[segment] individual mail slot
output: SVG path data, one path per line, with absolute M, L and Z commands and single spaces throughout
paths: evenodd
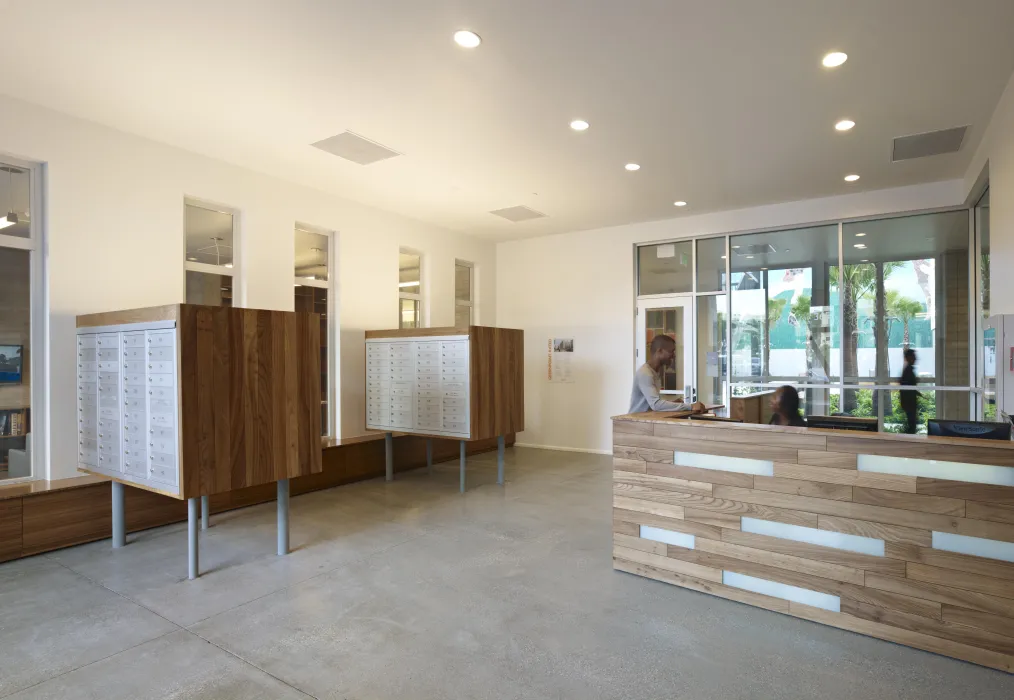
M 370 347 L 367 352 L 367 358 L 375 360 L 386 360 L 390 359 L 390 351 L 386 348 L 378 348 Z
M 440 406 L 442 403 L 442 399 L 439 397 L 435 397 L 417 396 L 417 405 L 422 406 Z
M 400 342 L 396 343 L 390 343 L 389 346 L 392 357 L 410 357 L 412 353 L 412 344 L 407 342 Z
M 175 332 L 173 331 L 149 331 L 147 334 L 147 345 L 153 347 L 173 347 Z
M 124 433 L 123 445 L 125 454 L 130 454 L 136 457 L 146 457 L 148 444 L 144 437 L 143 431 L 140 430 L 133 433 Z
M 163 413 L 159 414 L 152 414 L 149 418 L 149 424 L 153 426 L 166 427 L 173 427 L 174 423 L 174 415 L 171 413 Z
M 412 398 L 407 396 L 405 397 L 391 397 L 389 401 L 390 410 L 411 410 L 412 406 Z
M 438 367 L 440 362 L 437 357 L 427 358 L 429 357 L 419 357 L 416 361 L 416 365 L 419 369 L 426 368 Z
M 154 399 L 150 401 L 149 407 L 150 413 L 153 416 L 157 414 L 170 414 L 174 413 L 174 402 L 169 400 L 159 399 Z
M 168 361 L 153 361 L 147 363 L 146 368 L 149 374 L 172 374 L 174 371 L 174 362 Z
M 120 412 L 118 405 L 111 407 L 103 407 L 98 409 L 98 414 L 100 418 L 112 420 L 119 420 Z
M 122 350 L 121 356 L 124 361 L 142 361 L 145 359 L 145 355 L 143 347 L 128 347 L 124 346 Z
M 369 425 L 389 425 L 390 421 L 390 413 L 385 413 L 383 414 L 369 414 L 367 421 Z
M 391 417 L 394 424 L 400 424 L 406 421 L 410 424 L 412 419 L 412 410 L 391 410 Z
M 443 428 L 445 431 L 457 434 L 467 434 L 467 424 L 462 421 L 449 421 L 445 419 L 443 422 Z
M 449 384 L 454 384 L 459 385 L 463 388 L 468 379 L 467 373 L 458 371 L 448 372 L 442 373 L 442 386 L 447 388 Z
M 145 411 L 146 403 L 143 398 L 128 398 L 123 401 L 123 407 L 125 411 Z
M 444 353 L 440 360 L 441 366 L 448 367 L 468 367 L 468 359 L 465 355 L 461 355 L 452 353 L 450 354 Z
M 392 381 L 411 381 L 415 379 L 415 374 L 413 370 L 409 369 L 403 370 L 392 370 L 390 377 Z
M 80 382 L 79 380 L 77 387 L 78 393 L 81 394 L 93 395 L 97 393 L 97 382 Z
M 394 357 L 389 361 L 390 367 L 414 367 L 416 360 L 410 355 Z
M 95 371 L 83 371 L 79 370 L 77 375 L 78 383 L 89 383 L 93 384 L 97 383 L 98 379 L 98 373 Z
M 143 371 L 139 373 L 133 373 L 124 375 L 124 384 L 131 386 L 145 386 L 145 375 Z
M 417 382 L 416 387 L 421 391 L 425 391 L 440 390 L 440 383 L 437 381 L 421 381 L 421 380 Z
M 172 347 L 162 346 L 149 346 L 143 359 L 154 362 L 171 361 L 175 361 L 175 355 Z
M 168 484 L 176 484 L 176 474 L 175 465 L 166 465 L 158 464 L 153 462 L 150 467 L 150 477 L 152 480 Z
M 148 385 L 151 386 L 168 387 L 173 385 L 173 376 L 164 374 L 151 374 L 147 376 Z
M 445 419 L 452 420 L 465 420 L 467 417 L 467 410 L 463 407 L 443 407 L 443 415 Z
M 368 380 L 367 384 L 368 388 L 385 389 L 390 387 L 390 378 L 385 376 L 384 378 L 373 380 L 374 379 Z
M 149 435 L 151 439 L 170 440 L 175 442 L 176 438 L 175 432 L 172 428 L 153 427 L 149 429 Z
M 446 406 L 456 406 L 467 407 L 467 398 L 463 398 L 443 397 L 443 404 Z
M 124 436 L 130 436 L 139 435 L 143 438 L 146 437 L 147 432 L 147 428 L 145 424 L 131 423 L 123 425 L 123 432 Z
M 145 394 L 144 393 L 144 386 L 138 386 L 124 385 L 122 393 L 125 398 L 143 398 Z
M 441 422 L 438 418 L 434 420 L 429 419 L 425 420 L 417 420 L 415 428 L 416 430 L 427 431 L 442 431 L 442 426 Z
M 391 362 L 389 358 L 379 358 L 367 357 L 367 368 L 386 368 L 390 367 Z
M 120 351 L 115 347 L 100 348 L 96 352 L 96 359 L 100 362 L 114 362 L 120 359 L 118 352 Z
M 129 475 L 146 479 L 148 471 L 146 458 L 142 457 L 131 457 L 129 458 L 125 456 L 123 464 L 123 472 Z
M 124 333 L 122 336 L 122 343 L 124 347 L 140 348 L 145 345 L 145 334 L 142 332 L 133 332 L 131 333 Z
M 121 462 L 121 456 L 119 453 L 115 454 L 104 454 L 100 452 L 98 455 L 98 466 L 107 470 L 115 471 L 119 471 Z
M 97 361 L 97 351 L 94 347 L 90 348 L 83 348 L 79 347 L 78 352 L 78 361 L 81 362 L 88 363 Z
M 122 366 L 123 372 L 126 374 L 143 374 L 145 370 L 145 363 L 143 361 L 123 361 Z
M 119 373 L 118 369 L 119 363 L 115 362 L 110 364 L 112 364 L 115 370 L 115 371 L 100 371 L 98 377 L 101 391 L 101 385 L 106 384 L 110 385 L 114 387 L 113 392 L 119 381 Z
M 97 451 L 98 447 L 97 439 L 86 437 L 81 437 L 79 434 L 78 446 L 79 444 L 79 450 L 86 450 Z
M 468 388 L 466 382 L 443 381 L 441 386 L 444 391 L 453 391 L 462 392 L 463 395 L 467 395 L 466 393 Z
M 392 397 L 399 396 L 411 396 L 413 392 L 412 386 L 409 382 L 406 387 L 405 383 L 392 383 L 390 392 Z
M 152 465 L 158 465 L 166 467 L 171 467 L 175 468 L 175 453 L 150 452 L 149 457 L 149 463 Z
M 97 346 L 101 348 L 103 347 L 107 347 L 119 348 L 119 334 L 114 332 L 115 333 L 106 333 L 98 334 L 97 339 Z
M 119 454 L 121 450 L 121 446 L 118 440 L 113 441 L 100 439 L 98 442 L 98 451 L 100 455 L 104 455 Z
M 148 387 L 148 393 L 150 398 L 161 400 L 168 400 L 172 401 L 175 400 L 175 392 L 174 388 L 165 386 L 152 385 Z
M 146 410 L 143 409 L 138 411 L 139 410 L 123 411 L 123 420 L 124 424 L 132 424 L 143 425 L 147 423 L 148 418 Z
M 455 398 L 462 399 L 467 398 L 467 393 L 463 391 L 457 390 L 450 390 L 444 389 L 442 393 L 445 398 Z
M 149 439 L 148 448 L 152 451 L 164 454 L 176 454 L 176 440 L 158 439 Z
M 446 346 L 441 348 L 441 360 L 446 360 L 467 359 L 468 355 L 467 347 L 464 343 L 460 345 L 454 345 Z
M 116 407 L 120 404 L 116 393 L 110 392 L 109 392 L 98 395 L 98 407 L 102 408 L 107 407 Z
M 77 335 L 77 344 L 79 348 L 95 348 L 97 339 L 95 335 L 89 335 Z
M 416 376 L 418 381 L 423 381 L 438 382 L 441 376 L 440 367 L 419 367 L 416 371 Z
M 97 450 L 79 450 L 79 461 L 80 463 L 92 466 L 97 466 L 98 462 L 98 455 Z

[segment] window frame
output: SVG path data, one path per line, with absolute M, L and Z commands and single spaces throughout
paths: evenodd
M 239 211 L 232 207 L 185 195 L 183 209 L 183 292 L 182 299 L 186 301 L 186 272 L 192 272 L 225 276 L 232 278 L 232 307 L 237 308 L 244 308 L 246 304 L 246 298 L 245 289 L 238 283 L 242 278 L 240 273 L 241 267 L 241 252 L 242 248 L 240 238 Z M 192 261 L 187 258 L 186 206 L 195 207 L 232 216 L 232 264 L 217 265 Z
M 31 361 L 32 369 L 30 395 L 31 427 L 32 443 L 30 457 L 30 472 L 28 476 L 3 479 L 0 485 L 9 485 L 49 478 L 49 452 L 48 429 L 50 423 L 49 406 L 49 347 L 48 318 L 49 312 L 47 250 L 45 232 L 43 192 L 45 188 L 46 168 L 45 164 L 29 162 L 0 153 L 0 163 L 27 171 L 29 179 L 29 236 L 25 238 L 3 234 L 0 229 L 0 248 L 28 251 L 29 255 L 29 305 Z
M 327 257 L 327 280 L 308 279 L 294 276 L 294 285 L 327 289 L 327 378 L 326 402 L 328 406 L 327 429 L 321 438 L 334 438 L 338 436 L 338 427 L 340 423 L 340 412 L 338 382 L 339 325 L 336 316 L 338 306 L 336 277 L 337 265 L 337 235 L 335 231 L 307 224 L 296 222 L 293 229 L 294 243 L 296 232 L 301 230 L 307 233 L 324 236 L 328 239 Z
M 847 224 L 879 221 L 923 215 L 965 211 L 969 217 L 969 263 L 968 312 L 971 322 L 968 332 L 975 335 L 974 342 L 969 342 L 969 385 L 920 384 L 920 389 L 934 392 L 965 391 L 969 393 L 969 416 L 974 420 L 982 420 L 982 400 L 983 384 L 981 374 L 982 328 L 979 319 L 981 313 L 979 299 L 980 283 L 978 269 L 979 235 L 975 223 L 975 208 L 981 197 L 981 193 L 970 205 L 941 207 L 856 217 L 843 217 L 811 222 L 794 222 L 780 226 L 643 241 L 632 243 L 634 308 L 639 300 L 662 296 L 657 294 L 640 295 L 639 247 L 693 241 L 692 260 L 693 284 L 692 291 L 681 295 L 698 297 L 718 294 L 722 292 L 700 292 L 697 287 L 697 242 L 704 239 L 725 238 L 727 287 L 726 310 L 728 321 L 726 325 L 727 371 L 724 376 L 727 392 L 724 403 L 728 407 L 736 387 L 747 386 L 760 390 L 776 388 L 788 382 L 733 383 L 731 373 L 731 352 L 733 336 L 732 305 L 731 247 L 733 238 L 743 235 L 769 233 L 827 226 L 838 226 L 838 266 L 842 265 L 844 258 L 844 228 Z M 800 389 L 825 389 L 838 392 L 842 397 L 845 391 L 865 389 L 898 391 L 898 386 L 889 384 L 849 384 L 844 379 L 844 352 L 840 351 L 838 359 L 838 379 L 826 383 L 790 382 Z M 844 328 L 844 305 L 839 303 L 836 310 L 839 332 Z M 632 356 L 637 342 L 637 319 L 635 314 L 632 337 Z M 696 326 L 696 300 L 694 308 Z M 843 347 L 839 337 L 839 348 Z
M 423 292 L 425 280 L 424 271 L 424 256 L 422 252 L 418 250 L 402 246 L 399 249 L 399 262 L 398 267 L 400 279 L 400 258 L 401 254 L 418 256 L 419 262 L 419 293 L 403 292 L 399 280 L 397 313 L 398 323 L 398 329 L 404 329 L 401 307 L 401 301 L 404 299 L 417 301 L 417 311 L 418 317 L 417 328 L 421 328 L 425 327 L 425 305 Z
M 455 259 L 455 286 L 454 301 L 455 323 L 457 325 L 456 320 L 458 308 L 460 307 L 469 309 L 469 326 L 477 325 L 477 311 L 475 303 L 475 283 L 476 267 L 474 263 L 459 259 Z M 469 268 L 469 297 L 467 301 L 460 300 L 457 296 L 456 281 L 457 267 Z

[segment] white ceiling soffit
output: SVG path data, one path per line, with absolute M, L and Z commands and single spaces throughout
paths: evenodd
M 962 177 L 1014 66 L 1014 3 L 1010 0 L 852 0 L 834 3 L 797 0 L 552 0 L 430 0 L 296 0 L 284 4 L 270 0 L 177 0 L 172 2 L 38 0 L 0 3 L 0 25 L 11 28 L 0 45 L 0 92 L 447 228 L 496 239 L 539 235 Z M 365 167 L 324 153 L 309 144 L 348 130 L 396 147 L 404 155 Z M 968 131 L 957 153 L 892 162 L 892 139 L 968 125 Z M 547 217 L 518 224 L 488 214 L 508 202 L 547 213 Z M 454 44 L 452 34 L 463 27 L 482 35 L 482 45 L 469 51 Z M 843 50 L 849 61 L 833 71 L 820 65 L 823 54 Z M 835 132 L 834 124 L 843 118 L 857 122 L 851 132 Z M 568 125 L 579 118 L 591 127 L 578 133 Z M 848 172 L 862 175 L 854 185 L 842 182 Z

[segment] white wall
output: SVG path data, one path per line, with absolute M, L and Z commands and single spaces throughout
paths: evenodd
M 1009 274 L 1014 267 L 1014 75 L 1012 75 L 994 113 L 965 177 L 965 190 L 968 195 L 976 196 L 979 192 L 973 191 L 980 175 L 987 166 L 990 191 L 990 293 L 991 313 L 1014 313 L 1014 275 Z
M 627 412 L 634 361 L 634 244 L 697 235 L 754 230 L 963 204 L 963 181 L 955 180 L 919 186 L 861 193 L 660 221 L 501 243 L 497 248 L 497 317 L 499 325 L 525 330 L 525 428 L 518 443 L 610 452 L 610 416 Z M 546 369 L 546 342 L 550 336 L 575 337 L 574 371 L 577 381 L 569 384 L 548 384 Z
M 294 226 L 297 221 L 338 232 L 340 348 L 341 437 L 363 434 L 365 385 L 364 330 L 397 327 L 398 246 L 408 246 L 424 252 L 425 291 L 430 326 L 454 325 L 454 258 L 476 263 L 479 312 L 484 325 L 495 324 L 495 245 L 364 206 L 268 176 L 11 99 L 0 96 L 0 153 L 47 164 L 46 216 L 49 284 L 50 386 L 50 458 L 46 478 L 76 476 L 76 438 L 74 356 L 75 315 L 180 302 L 185 300 L 183 202 L 186 195 L 239 209 L 238 274 L 248 308 L 293 309 Z

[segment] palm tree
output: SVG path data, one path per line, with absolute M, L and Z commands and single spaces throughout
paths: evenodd
M 885 308 L 889 316 L 892 316 L 900 320 L 903 324 L 903 347 L 908 348 L 910 343 L 909 326 L 911 320 L 924 311 L 924 305 L 916 300 L 903 296 L 896 290 L 886 290 Z
M 856 377 L 858 373 L 858 307 L 861 301 L 875 295 L 878 281 L 877 265 L 870 263 L 853 265 L 844 265 L 844 274 L 840 275 L 838 266 L 832 266 L 829 271 L 830 286 L 838 288 L 843 309 L 843 326 L 842 330 L 843 346 L 842 350 L 845 377 Z M 883 271 L 883 279 L 886 280 L 894 270 L 902 266 L 902 262 L 885 262 L 881 264 Z M 855 392 L 846 392 L 844 404 L 842 410 L 848 414 L 854 408 Z
M 766 329 L 765 327 L 766 336 L 765 341 L 762 346 L 764 360 L 763 361 L 764 373 L 771 375 L 770 366 L 771 332 L 773 328 L 781 318 L 788 299 L 782 298 L 772 298 L 767 300 L 768 305 L 767 310 Z

